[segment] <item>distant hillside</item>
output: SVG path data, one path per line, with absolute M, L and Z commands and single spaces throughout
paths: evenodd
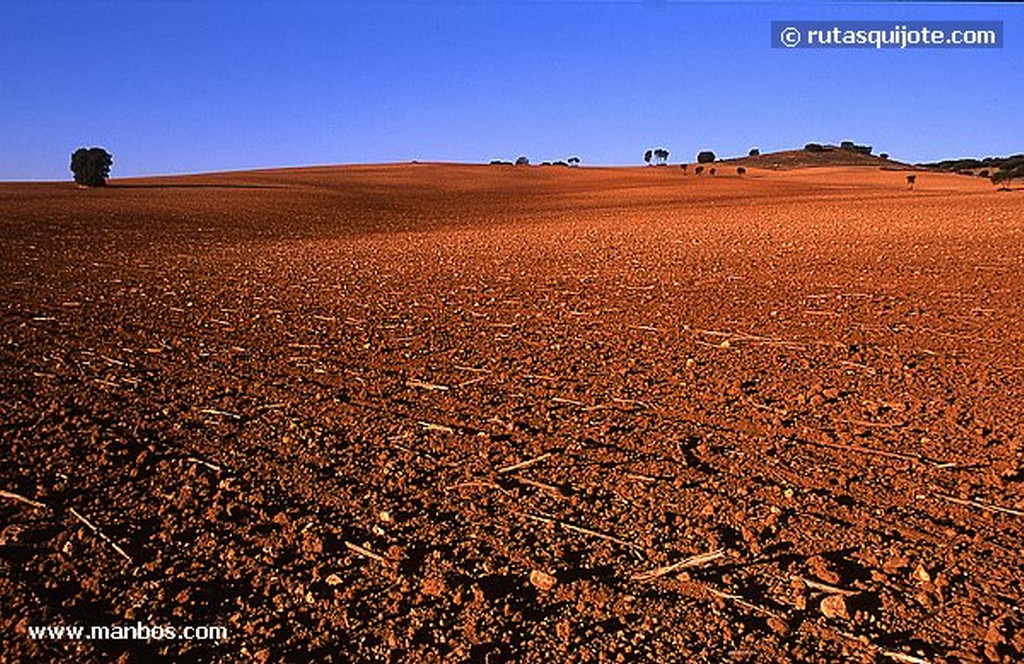
M 1015 154 L 1007 157 L 986 157 L 981 159 L 971 158 L 955 159 L 919 164 L 920 167 L 935 170 L 988 177 L 998 171 L 1020 173 L 1024 173 L 1024 154 Z M 1022 177 L 1018 175 L 1014 177 Z
M 870 166 L 878 168 L 906 169 L 915 167 L 911 165 L 870 154 L 870 146 L 845 146 L 809 144 L 803 149 L 782 151 L 722 160 L 725 163 L 754 168 L 777 170 L 785 170 L 814 167 L 847 166 Z

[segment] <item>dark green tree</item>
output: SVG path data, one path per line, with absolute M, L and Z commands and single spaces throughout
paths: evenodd
M 1000 189 L 1009 190 L 1011 184 L 1014 179 L 1024 178 L 1024 164 L 1011 169 L 1004 168 L 992 174 L 990 178 L 994 185 L 1002 185 Z
M 646 163 L 650 166 L 653 155 L 653 149 L 647 149 L 644 153 L 643 158 Z
M 696 158 L 697 162 L 701 164 L 710 163 L 714 162 L 717 158 L 714 152 L 709 150 L 707 151 L 702 151 L 698 154 Z
M 104 148 L 94 147 L 92 148 L 80 148 L 71 155 L 70 169 L 73 173 L 76 184 L 91 187 L 105 186 L 113 161 L 112 157 Z

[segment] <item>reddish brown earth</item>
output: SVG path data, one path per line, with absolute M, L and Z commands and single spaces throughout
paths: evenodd
M 104 190 L 79 190 L 67 184 L 0 184 L 3 370 L 0 406 L 0 660 L 149 661 L 156 656 L 213 661 L 381 661 L 1012 662 L 1024 657 L 1022 562 L 1024 454 L 1024 191 L 997 192 L 984 180 L 923 173 L 909 192 L 902 173 L 861 168 L 800 170 L 698 178 L 675 169 L 529 169 L 418 164 L 272 171 L 118 182 Z M 32 641 L 29 625 L 136 624 L 228 626 L 224 642 Z

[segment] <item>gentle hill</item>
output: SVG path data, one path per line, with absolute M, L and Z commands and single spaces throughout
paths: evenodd
M 913 169 L 912 165 L 833 145 L 822 145 L 820 150 L 812 151 L 805 149 L 789 150 L 721 160 L 724 163 L 751 168 L 758 168 L 772 170 L 788 170 L 805 168 L 830 167 L 867 166 L 892 169 Z

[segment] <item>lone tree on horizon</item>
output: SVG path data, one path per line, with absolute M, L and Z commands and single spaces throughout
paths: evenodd
M 568 158 L 567 161 L 568 165 L 573 167 L 577 167 L 580 165 L 581 161 L 580 157 L 573 155 Z
M 646 163 L 650 166 L 653 155 L 653 149 L 647 149 L 644 153 L 643 158 Z
M 667 164 L 669 156 L 669 150 L 662 148 L 656 148 L 653 152 L 655 158 L 658 161 L 659 165 L 663 165 Z
M 706 151 L 701 151 L 697 156 L 697 162 L 701 164 L 710 163 L 716 161 L 716 154 L 712 151 L 708 150 Z
M 516 159 L 515 164 L 517 166 L 528 166 L 530 162 L 526 156 L 521 156 Z
M 80 148 L 71 155 L 70 169 L 73 173 L 75 183 L 81 186 L 94 187 L 105 186 L 113 161 L 112 157 L 105 149 L 98 147 Z

